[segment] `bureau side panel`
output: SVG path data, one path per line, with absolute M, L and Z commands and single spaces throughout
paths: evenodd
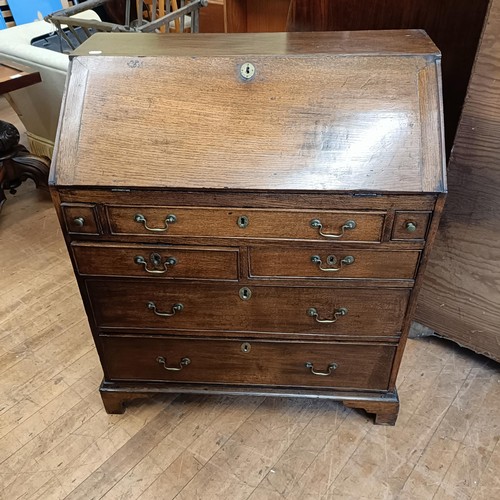
M 391 375 L 390 390 L 394 390 L 399 369 L 412 320 L 413 320 L 417 304 L 418 295 L 423 283 L 425 274 L 425 270 L 433 244 L 435 240 L 446 197 L 446 194 L 440 194 L 437 199 L 434 212 L 431 223 L 425 248 L 423 252 L 416 278 L 414 287 L 411 294 L 403 326 L 402 334 L 395 358 Z

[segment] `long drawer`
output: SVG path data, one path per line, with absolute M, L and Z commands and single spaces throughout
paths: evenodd
M 387 390 L 390 373 L 396 348 L 390 345 L 311 342 L 306 343 L 233 340 L 172 339 L 140 337 L 100 337 L 107 380 L 130 380 L 261 385 L 268 384 L 298 387 L 317 386 L 350 389 Z
M 163 278 L 172 278 L 238 280 L 238 249 L 205 247 L 186 247 L 121 244 L 109 245 L 100 245 L 81 243 L 75 243 L 71 246 L 78 270 L 81 275 L 139 276 L 151 276 Z
M 160 332 L 190 330 L 240 332 L 261 332 L 334 335 L 396 336 L 400 333 L 410 291 L 406 289 L 334 289 L 310 287 L 286 287 L 222 285 L 197 283 L 193 284 L 183 284 L 160 282 L 153 283 L 142 280 L 113 281 L 99 280 L 88 280 L 87 286 L 97 326 L 101 328 L 142 328 L 155 329 Z
M 249 258 L 250 276 L 255 277 L 308 278 L 341 279 L 414 279 L 421 251 L 364 250 L 334 247 L 328 250 L 316 247 L 297 247 L 293 248 L 256 246 L 249 249 Z
M 112 234 L 147 235 L 155 238 L 180 236 L 236 238 L 295 239 L 326 241 L 336 241 L 377 242 L 381 240 L 382 228 L 385 216 L 384 212 L 331 211 L 317 210 L 297 210 L 229 208 L 143 207 L 137 206 L 107 206 L 107 213 Z

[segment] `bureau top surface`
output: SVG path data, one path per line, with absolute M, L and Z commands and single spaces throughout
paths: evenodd
M 60 186 L 83 186 L 202 189 L 322 191 L 445 192 L 439 52 L 422 30 L 401 31 L 211 35 L 95 34 L 75 52 L 70 68 L 50 182 Z

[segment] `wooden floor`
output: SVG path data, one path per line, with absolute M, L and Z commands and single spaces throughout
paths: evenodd
M 500 499 L 500 366 L 440 339 L 430 338 L 409 341 L 399 378 L 401 410 L 396 427 L 375 426 L 363 411 L 349 410 L 334 402 L 279 398 L 241 397 L 167 396 L 133 403 L 122 417 L 105 414 L 97 389 L 102 375 L 59 227 L 49 198 L 26 182 L 15 196 L 9 196 L 0 217 L 0 498 L 10 500 L 19 498 L 56 499 L 248 499 L 255 500 L 294 499 Z

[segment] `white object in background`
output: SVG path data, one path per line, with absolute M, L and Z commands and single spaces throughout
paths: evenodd
M 51 157 L 54 143 L 69 59 L 67 55 L 31 45 L 31 41 L 37 37 L 54 32 L 54 27 L 44 20 L 0 30 L 0 57 L 28 66 L 40 72 L 42 82 L 6 95 L 8 100 L 20 118 L 27 131 L 30 152 L 37 154 Z M 100 20 L 99 16 L 93 11 L 86 11 L 74 17 Z

